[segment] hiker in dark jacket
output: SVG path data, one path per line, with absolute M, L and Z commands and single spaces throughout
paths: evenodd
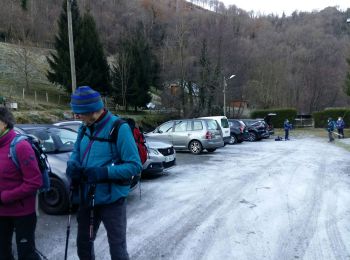
M 107 234 L 112 260 L 121 259 L 129 259 L 126 243 L 126 198 L 130 189 L 130 180 L 141 171 L 142 167 L 135 141 L 128 124 L 122 124 L 119 129 L 117 139 L 114 143 L 108 142 L 113 125 L 118 118 L 105 109 L 100 94 L 89 87 L 85 86 L 78 88 L 71 97 L 71 108 L 76 117 L 82 120 L 84 124 L 79 130 L 75 147 L 68 163 L 66 173 L 71 178 L 73 187 L 79 187 L 80 197 L 80 203 L 77 215 L 78 226 L 77 243 L 78 255 L 80 259 L 95 259 L 93 244 L 101 221 L 104 224 Z M 91 226 L 91 213 L 93 213 L 93 233 L 89 233 Z
M 34 260 L 41 259 L 37 253 L 35 247 L 35 232 L 37 219 L 35 209 L 36 192 L 42 186 L 42 178 L 34 152 L 32 148 L 28 142 L 23 140 L 15 146 L 20 168 L 18 168 L 9 156 L 10 152 L 10 145 L 16 134 L 13 128 L 14 122 L 14 118 L 11 112 L 6 108 L 0 106 L 0 202 L 0 260 L 10 260 L 14 259 L 12 252 L 12 243 L 13 233 L 16 232 L 16 240 L 18 259 L 23 260 L 27 259 Z
M 336 127 L 338 131 L 338 136 L 339 140 L 340 138 L 344 138 L 344 133 L 345 123 L 343 119 L 341 118 L 343 117 L 339 117 L 337 121 L 336 122 Z
M 290 124 L 288 119 L 285 119 L 284 123 L 285 139 L 286 141 L 289 140 L 289 131 L 292 127 L 292 125 Z
M 335 128 L 335 122 L 333 121 L 331 117 L 329 119 L 328 117 L 327 124 L 327 130 L 328 132 L 329 142 L 333 142 L 334 141 L 333 132 Z

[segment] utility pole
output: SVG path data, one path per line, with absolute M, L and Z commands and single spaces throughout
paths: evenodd
M 223 78 L 223 103 L 224 116 L 226 116 L 226 93 L 227 81 L 225 75 Z M 237 75 L 232 75 L 227 79 L 231 79 Z
M 74 93 L 76 89 L 76 77 L 75 64 L 74 47 L 73 32 L 72 25 L 72 21 L 71 4 L 73 0 L 67 0 L 67 10 L 68 30 L 69 45 L 70 61 L 71 73 L 72 89 L 72 93 Z

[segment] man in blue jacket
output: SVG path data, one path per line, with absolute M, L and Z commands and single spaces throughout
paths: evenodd
M 342 117 L 339 117 L 337 121 L 336 120 L 336 125 L 338 132 L 338 138 L 341 139 L 339 138 L 344 138 L 344 133 L 345 123 Z
M 105 109 L 100 94 L 87 86 L 78 88 L 71 97 L 71 104 L 72 112 L 85 123 L 79 130 L 75 146 L 67 165 L 66 173 L 71 178 L 72 186 L 79 189 L 80 201 L 77 217 L 78 224 L 77 247 L 79 259 L 95 259 L 93 244 L 99 226 L 102 221 L 106 229 L 110 249 L 111 259 L 129 259 L 126 243 L 126 198 L 130 190 L 130 180 L 141 171 L 142 167 L 136 145 L 130 128 L 126 123 L 120 126 L 116 140 L 111 142 L 110 133 L 115 122 L 118 118 Z
M 288 119 L 285 119 L 284 123 L 285 139 L 286 141 L 289 140 L 289 131 L 292 127 L 292 125 L 290 124 Z

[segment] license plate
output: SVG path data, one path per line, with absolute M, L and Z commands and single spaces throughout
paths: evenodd
M 165 156 L 165 162 L 169 162 L 174 160 L 174 154 L 172 155 Z

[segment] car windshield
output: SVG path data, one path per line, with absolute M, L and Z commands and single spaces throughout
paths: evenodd
M 26 131 L 27 133 L 35 136 L 39 139 L 45 153 L 57 153 L 70 152 L 74 149 L 74 144 L 77 138 L 77 132 L 66 129 L 56 128 L 49 128 L 45 129 L 39 128 L 41 129 L 31 129 Z

